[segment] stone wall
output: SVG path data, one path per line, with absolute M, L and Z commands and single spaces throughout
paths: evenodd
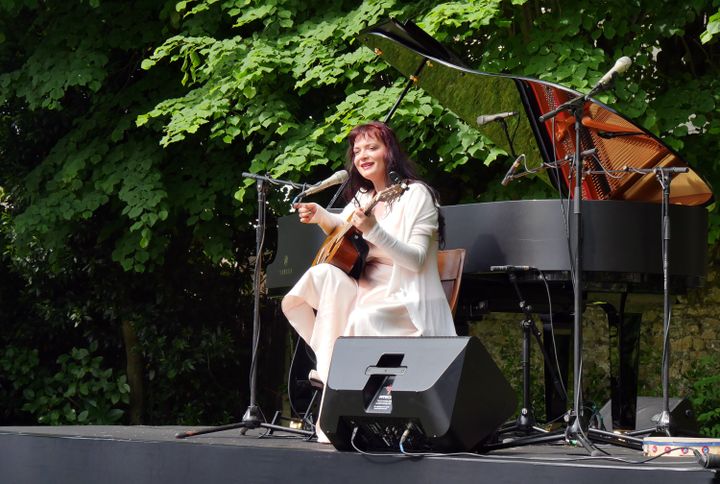
M 693 381 L 700 375 L 720 372 L 718 367 L 720 347 L 720 250 L 716 247 L 711 252 L 711 262 L 704 287 L 690 291 L 687 295 L 673 299 L 670 332 L 671 351 L 670 382 L 670 396 L 689 397 L 692 392 Z M 583 316 L 583 391 L 585 400 L 601 406 L 609 397 L 609 330 L 603 311 L 596 307 L 588 307 Z M 522 334 L 520 324 L 521 314 L 492 314 L 484 316 L 482 320 L 470 324 L 470 333 L 476 336 L 483 342 L 520 396 L 521 388 L 521 350 Z M 662 396 L 661 380 L 663 327 L 663 308 L 661 296 L 656 306 L 651 306 L 643 314 L 640 350 L 639 395 Z M 533 403 L 540 418 L 544 415 L 542 357 L 534 339 L 532 343 L 532 391 Z M 715 356 L 710 367 L 702 361 L 705 355 Z

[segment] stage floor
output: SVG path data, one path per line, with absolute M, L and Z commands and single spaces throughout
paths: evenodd
M 611 454 L 612 458 L 591 458 L 584 449 L 562 444 L 545 444 L 497 450 L 484 455 L 472 454 L 414 457 L 397 454 L 367 455 L 354 452 L 339 452 L 330 445 L 307 442 L 295 436 L 284 437 L 277 433 L 270 437 L 258 438 L 265 430 L 255 429 L 242 436 L 239 429 L 181 439 L 174 438 L 178 432 L 193 429 L 183 427 L 112 426 L 66 426 L 62 427 L 0 427 L 0 482 L 15 483 L 175 483 L 263 483 L 268 482 L 349 483 L 462 482 L 484 483 L 512 482 L 653 483 L 720 483 L 720 476 L 700 466 L 694 458 L 662 457 L 646 463 L 639 463 L 647 458 L 638 451 L 611 445 L 598 446 Z

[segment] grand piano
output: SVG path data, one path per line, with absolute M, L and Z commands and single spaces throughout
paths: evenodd
M 552 167 L 544 172 L 563 196 L 557 199 L 505 201 L 445 206 L 441 209 L 446 219 L 446 247 L 467 249 L 457 321 L 473 320 L 489 312 L 520 312 L 518 297 L 506 274 L 492 271 L 493 266 L 527 266 L 533 269 L 515 273 L 524 298 L 547 324 L 567 320 L 574 310 L 571 241 L 575 221 L 569 216 L 573 178 L 571 162 L 576 151 L 575 118 L 567 111 L 542 122 L 538 118 L 581 94 L 560 85 L 525 77 L 484 73 L 467 68 L 461 60 L 413 23 L 389 20 L 361 32 L 360 41 L 459 117 L 513 154 L 522 153 L 538 167 Z M 661 212 L 662 188 L 652 169 L 658 167 L 688 167 L 687 171 L 673 176 L 669 196 L 672 231 L 668 251 L 670 292 L 677 296 L 703 284 L 707 265 L 707 205 L 714 199 L 709 185 L 673 150 L 648 131 L 591 97 L 583 104 L 579 151 L 591 154 L 583 158 L 582 201 L 582 303 L 600 305 L 607 314 L 614 356 L 611 360 L 612 427 L 630 429 L 635 427 L 640 324 L 643 310 L 650 304 L 661 304 L 664 285 Z M 267 267 L 267 287 L 271 294 L 284 294 L 307 268 L 324 237 L 315 227 L 300 224 L 293 215 L 278 219 L 278 246 L 275 260 Z M 550 384 L 545 393 L 548 418 L 564 413 L 568 404 Z M 508 131 L 504 121 L 478 125 L 478 116 L 515 111 L 520 114 L 507 120 L 512 126 Z M 568 343 L 546 347 L 552 353 L 557 347 L 562 361 L 569 350 Z

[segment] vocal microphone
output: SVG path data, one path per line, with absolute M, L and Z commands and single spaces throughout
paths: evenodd
M 349 175 L 346 170 L 340 170 L 324 180 L 311 186 L 299 194 L 297 198 L 313 194 L 321 191 L 331 186 L 337 185 L 343 183 L 348 179 Z
M 617 60 L 614 66 L 598 81 L 593 90 L 597 90 L 605 87 L 613 80 L 616 75 L 622 75 L 628 70 L 632 63 L 632 61 L 628 56 L 623 56 Z
M 517 112 L 503 112 L 505 113 L 500 113 L 489 115 L 482 115 L 478 116 L 476 121 L 478 126 L 482 126 L 491 122 L 495 121 L 500 120 L 517 115 Z
M 504 265 L 500 266 L 490 266 L 490 272 L 517 272 L 526 271 L 537 270 L 535 267 L 523 265 Z
M 501 182 L 501 186 L 506 186 L 512 180 L 513 176 L 521 164 L 521 160 L 525 158 L 525 154 L 520 154 L 512 164 L 505 176 Z

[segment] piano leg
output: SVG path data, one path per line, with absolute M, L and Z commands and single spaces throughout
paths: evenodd
M 454 323 L 457 336 L 469 336 L 469 322 L 470 320 L 465 310 L 462 307 L 458 309 L 454 318 Z M 478 316 L 472 321 L 479 321 L 483 316 Z
M 639 364 L 639 349 L 641 314 L 625 313 L 625 297 L 622 297 L 619 312 L 614 306 L 607 304 L 601 305 L 608 318 L 610 341 L 610 364 L 612 423 L 613 430 L 635 430 L 636 422 L 637 397 Z
M 572 315 L 567 313 L 552 314 L 552 326 L 550 314 L 539 315 L 543 326 L 543 343 L 550 360 L 556 362 L 559 366 L 560 378 L 564 387 L 567 389 L 569 365 L 571 353 L 572 329 L 573 319 Z M 544 364 L 546 422 L 551 422 L 563 416 L 568 410 L 568 399 L 558 391 L 553 384 L 553 375 L 548 367 Z

